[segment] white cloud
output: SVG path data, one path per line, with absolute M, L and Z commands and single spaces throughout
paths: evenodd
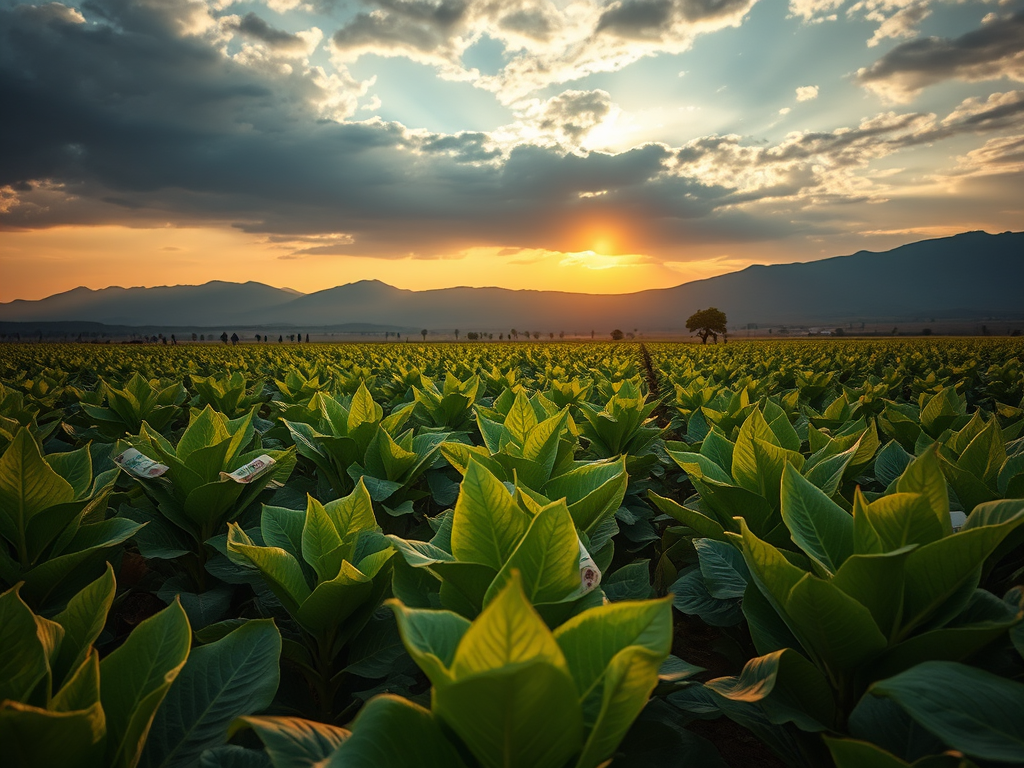
M 807 22 L 819 22 L 827 19 L 835 20 L 836 16 L 833 12 L 839 9 L 846 0 L 790 0 L 789 7 L 790 16 L 800 18 Z
M 819 91 L 819 87 L 815 85 L 810 86 L 805 86 L 797 87 L 795 91 L 796 93 L 796 98 L 798 102 L 808 101 L 817 98 Z
M 882 11 L 874 10 L 865 15 L 865 19 L 881 23 L 867 43 L 868 47 L 874 47 L 884 40 L 890 38 L 895 39 L 916 37 L 917 33 L 917 25 L 931 14 L 927 0 L 923 0 L 901 8 L 892 15 L 887 15 Z

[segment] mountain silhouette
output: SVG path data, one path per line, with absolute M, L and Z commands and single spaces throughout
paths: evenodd
M 863 252 L 811 262 L 748 267 L 740 271 L 669 288 L 614 295 L 599 295 L 565 292 L 462 287 L 420 291 L 400 289 L 376 280 L 361 281 L 304 295 L 255 282 L 241 284 L 215 281 L 203 285 L 138 288 L 75 289 L 39 300 L 0 303 L 0 322 L 90 322 L 128 326 L 183 326 L 215 328 L 281 326 L 314 329 L 348 324 L 410 329 L 442 329 L 588 332 L 594 328 L 603 334 L 612 327 L 649 332 L 682 330 L 689 314 L 712 305 L 727 313 L 730 325 L 827 324 L 854 321 L 897 321 L 904 319 L 1024 318 L 1024 232 L 995 234 L 968 232 L 951 237 L 915 242 L 883 252 Z

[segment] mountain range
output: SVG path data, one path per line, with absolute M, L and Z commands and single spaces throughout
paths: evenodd
M 834 323 L 920 319 L 1024 318 L 1024 232 L 968 232 L 950 237 L 916 242 L 883 252 L 867 251 L 805 263 L 752 266 L 736 272 L 668 288 L 613 295 L 465 287 L 418 291 L 399 289 L 376 280 L 356 282 L 308 294 L 255 282 L 235 283 L 216 281 L 197 286 L 92 289 L 81 287 L 39 300 L 17 300 L 0 304 L 0 322 L 86 322 L 137 327 L 249 328 L 291 327 L 313 331 L 323 328 L 369 326 L 397 329 L 529 330 L 583 332 L 596 328 L 602 333 L 613 327 L 651 332 L 681 330 L 689 314 L 712 305 L 727 313 L 730 326 Z

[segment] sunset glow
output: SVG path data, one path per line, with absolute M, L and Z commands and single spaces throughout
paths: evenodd
M 995 232 L 1019 228 L 1024 197 L 1023 81 L 1024 17 L 1020 2 L 897 0 L 880 4 L 789 1 L 789 8 L 756 0 L 675 2 L 581 0 L 569 4 L 530 0 L 495 3 L 425 0 L 348 4 L 311 0 L 131 0 L 32 4 L 0 0 L 0 81 L 7 95 L 0 181 L 0 301 L 37 298 L 72 288 L 255 280 L 307 292 L 367 278 L 414 290 L 461 285 L 615 293 L 680 284 L 761 263 L 804 261 L 978 229 Z

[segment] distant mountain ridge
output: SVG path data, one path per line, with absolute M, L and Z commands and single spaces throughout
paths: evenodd
M 482 330 L 508 329 L 579 332 L 617 327 L 651 332 L 681 330 L 687 317 L 698 309 L 714 305 L 728 314 L 730 325 L 809 324 L 927 318 L 1024 317 L 1024 232 L 994 234 L 970 232 L 951 237 L 915 242 L 884 252 L 864 252 L 803 263 L 752 266 L 740 271 L 669 288 L 614 295 L 597 295 L 565 292 L 462 287 L 421 291 L 399 289 L 376 280 L 361 281 L 304 295 L 253 281 L 241 284 L 215 281 L 202 285 L 137 288 L 76 289 L 38 300 L 0 303 L 0 321 L 19 322 L 79 321 L 129 326 L 183 326 L 219 328 L 287 325 L 308 329 L 358 323 L 407 328 Z

